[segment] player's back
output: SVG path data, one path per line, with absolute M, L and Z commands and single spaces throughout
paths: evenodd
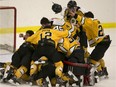
M 37 32 L 29 38 L 28 37 L 27 42 L 30 42 L 34 44 L 38 44 L 38 40 L 39 41 L 43 39 L 53 40 L 56 46 L 58 42 L 61 38 L 66 37 L 69 35 L 68 31 L 67 30 L 63 31 L 60 31 L 49 28 L 44 28 L 46 29 L 42 29 Z

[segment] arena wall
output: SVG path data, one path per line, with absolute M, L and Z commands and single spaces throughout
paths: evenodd
M 53 2 L 56 3 L 60 4 L 63 6 L 61 7 L 66 7 L 67 4 L 69 0 L 0 0 L 0 6 L 12 6 L 16 7 L 17 11 L 17 32 L 21 32 L 26 30 L 27 29 L 33 29 L 37 30 L 40 25 L 40 20 L 43 16 L 46 17 L 51 18 L 55 17 L 59 17 L 62 18 L 61 14 L 55 14 L 51 9 L 51 5 L 52 7 Z M 87 11 L 92 11 L 94 13 L 95 17 L 95 18 L 99 19 L 105 28 L 107 28 L 116 27 L 116 1 L 114 0 L 76 0 L 78 5 L 82 8 L 83 8 Z

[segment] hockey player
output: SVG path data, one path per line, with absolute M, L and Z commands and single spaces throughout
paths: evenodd
M 3 77 L 3 81 L 6 82 L 11 79 L 12 79 L 14 83 L 19 83 L 19 84 L 21 83 L 17 80 L 20 79 L 24 74 L 29 73 L 31 58 L 31 57 L 33 53 L 35 48 L 34 45 L 28 42 L 24 42 L 19 48 L 12 56 L 11 64 L 6 66 L 5 73 L 3 73 L 7 75 L 3 75 L 6 77 Z M 31 30 L 27 30 L 25 35 L 23 37 L 24 41 L 25 40 L 29 37 L 35 33 Z
M 56 48 L 57 48 L 58 41 L 62 38 L 64 37 L 68 37 L 69 36 L 69 32 L 67 30 L 63 31 L 60 31 L 52 29 L 51 23 L 47 18 L 43 17 L 40 22 L 43 28 L 43 29 L 40 30 L 26 40 L 28 42 L 33 43 L 31 44 L 36 44 L 37 46 L 37 48 L 34 53 L 32 57 L 32 60 L 35 62 L 36 61 L 43 56 L 47 57 L 48 59 L 48 61 L 52 62 L 55 67 L 55 75 L 56 75 L 61 78 L 63 74 L 62 73 L 63 68 L 63 64 L 60 58 L 60 56 Z M 36 70 L 36 66 L 34 66 L 33 63 L 31 67 L 33 67 L 31 70 L 33 70 L 34 67 L 35 68 Z M 41 78 L 38 78 L 39 80 L 44 76 L 41 76 Z
M 99 20 L 90 18 L 87 18 L 83 16 L 78 15 L 76 16 L 77 26 L 82 26 L 83 27 L 83 31 L 85 31 L 87 36 L 87 38 L 89 42 L 90 47 L 95 47 L 95 48 L 92 52 L 90 56 L 92 58 L 89 58 L 96 61 L 94 62 L 95 61 L 91 61 L 94 65 L 96 63 L 97 65 L 96 60 L 98 62 L 104 55 L 106 51 L 109 47 L 111 42 L 109 35 L 104 35 L 103 29 L 101 23 L 100 24 Z M 76 14 L 72 11 L 70 9 L 70 16 L 74 17 Z M 103 49 L 100 49 L 101 48 Z
M 76 35 L 75 34 L 79 31 L 78 27 L 75 26 L 75 23 L 66 22 L 61 19 L 57 18 L 52 18 L 52 20 L 51 20 L 53 24 L 54 25 L 55 25 L 54 29 L 61 30 L 62 31 L 63 30 L 67 30 L 71 32 L 71 36 L 70 37 L 72 38 L 64 38 L 61 40 L 59 41 L 61 41 L 60 44 L 61 42 L 60 46 L 62 47 L 59 47 L 63 50 L 61 51 L 65 51 L 62 53 L 66 52 L 64 53 L 68 53 L 68 55 L 73 52 L 69 52 L 70 50 L 73 51 L 71 48 L 75 48 L 77 46 L 81 46 L 79 47 L 83 49 L 84 43 L 83 42 L 85 41 L 80 41 L 79 37 Z
M 64 15 L 63 16 L 65 21 L 68 21 L 70 23 L 76 23 L 75 16 L 76 18 L 76 15 L 79 15 L 87 17 L 94 18 L 94 16 L 92 12 L 90 11 L 86 11 L 80 7 L 78 6 L 77 5 L 76 1 L 74 0 L 70 0 L 67 4 L 67 6 L 64 12 Z M 87 49 L 88 45 L 87 42 L 87 38 L 85 33 L 82 29 L 82 26 L 78 27 L 79 28 L 75 27 L 78 28 L 75 30 L 78 30 L 74 33 L 72 34 L 75 36 L 73 36 L 75 40 L 77 37 L 77 35 L 80 39 L 80 41 L 79 41 L 81 45 L 81 48 L 82 46 L 85 51 L 85 58 L 86 58 L 90 55 Z M 59 13 L 55 11 L 59 10 L 57 11 L 61 12 L 62 10 L 62 9 L 58 7 L 62 7 L 58 4 L 53 4 L 52 9 L 54 12 Z M 71 17 L 69 13 L 71 13 L 68 11 L 72 10 L 74 12 L 76 13 L 74 14 L 77 14 L 73 17 Z
M 70 9 L 75 10 L 76 10 L 76 12 L 77 14 L 83 16 L 88 17 L 90 17 L 88 16 L 92 14 L 93 19 L 94 17 L 94 15 L 93 15 L 91 11 L 87 11 L 78 6 L 77 7 L 77 2 L 75 0 L 71 0 L 67 3 L 67 7 L 63 9 L 61 5 L 59 4 L 53 3 L 52 8 L 52 9 L 56 14 L 61 13 L 61 12 L 64 13 L 63 16 L 65 20 L 66 21 L 70 21 L 70 17 L 71 18 L 69 14 L 69 10 L 72 10 Z M 62 12 L 63 11 L 64 9 L 64 12 Z M 85 14 L 86 14 L 86 15 L 85 16 Z
M 82 9 L 82 8 L 78 6 L 75 0 L 70 0 L 67 5 L 67 7 L 64 13 L 64 19 L 65 21 L 69 21 L 71 23 L 76 23 L 77 21 L 75 19 L 76 15 L 85 16 L 86 17 L 94 18 L 94 16 L 92 12 L 90 11 L 86 11 Z M 88 45 L 87 38 L 85 31 L 84 32 L 82 28 L 84 27 L 80 26 L 79 26 L 75 28 L 77 28 L 76 31 L 78 28 L 78 32 L 77 30 L 74 36 L 73 36 L 75 40 L 78 36 L 80 39 L 79 41 L 81 46 L 85 51 L 85 55 L 84 53 L 85 59 L 86 62 L 86 59 L 90 54 L 87 49 Z M 70 10 L 71 11 L 75 14 L 75 16 L 72 17 L 70 14 Z
M 91 11 L 87 11 L 78 6 L 75 0 L 70 0 L 67 5 L 67 7 L 64 13 L 64 17 L 65 21 L 70 21 L 72 17 L 71 17 L 69 13 L 71 13 L 68 11 L 72 10 L 76 12 L 76 14 L 80 15 L 81 16 L 89 17 L 90 14 L 92 14 L 93 19 L 94 17 L 94 16 Z
M 54 19 L 56 18 L 52 19 L 53 24 L 52 22 L 52 24 L 56 26 L 53 28 L 60 30 L 60 31 L 67 30 L 71 32 L 71 36 L 68 38 L 61 38 L 63 39 L 59 40 L 58 49 L 59 50 L 67 56 L 70 56 L 73 52 L 75 50 L 79 49 L 79 50 L 84 50 L 82 49 L 81 49 L 79 41 L 74 39 L 73 37 L 76 32 L 76 28 L 75 30 L 74 25 L 68 22 L 64 22 L 60 19 Z M 83 60 L 82 56 L 80 59 L 81 60 L 82 59 Z M 81 51 L 82 53 L 83 56 L 83 52 Z M 78 51 L 77 53 L 79 53 Z M 77 57 L 79 57 L 78 55 Z M 84 64 L 84 61 L 83 62 Z
M 59 41 L 58 50 L 63 53 L 64 53 L 65 57 L 64 56 L 65 60 L 66 61 L 70 61 L 70 64 L 74 65 L 72 64 L 75 63 L 79 63 L 77 64 L 82 63 L 80 65 L 82 64 L 86 66 L 90 66 L 92 65 L 86 64 L 85 65 L 84 56 L 84 52 L 81 46 L 80 45 L 79 41 L 72 38 L 64 38 Z M 55 21 L 55 17 L 53 21 L 52 19 L 53 23 L 53 25 L 58 25 L 54 27 L 56 28 L 54 29 L 62 30 L 66 30 L 64 29 L 71 31 L 72 31 L 71 34 L 72 37 L 74 32 L 75 32 L 74 29 L 73 25 L 72 25 L 68 22 L 63 23 L 61 19 L 57 19 L 57 17 Z M 75 71 L 74 69 L 75 72 L 77 69 L 77 72 L 76 73 L 74 72 L 76 74 L 85 74 L 83 70 L 85 69 L 86 70 L 89 72 L 90 68 L 88 69 L 86 68 L 88 67 L 84 68 L 80 66 L 81 68 L 78 70 L 78 67 Z M 65 72 L 69 72 L 67 70 L 67 66 L 64 70 Z M 86 75 L 90 75 L 88 74 L 90 73 L 87 74 L 86 72 Z M 90 76 L 86 76 L 88 77 Z M 73 71 L 73 68 L 72 69 Z
M 82 19 L 86 17 L 93 18 L 94 18 L 94 17 L 93 13 L 89 11 L 90 12 L 86 12 L 86 13 L 81 10 L 80 7 L 78 7 L 76 2 L 74 0 L 70 0 L 68 4 L 67 3 L 67 8 L 64 13 L 64 17 L 65 21 L 70 21 L 68 22 L 73 23 L 77 24 L 75 23 L 79 21 L 79 20 L 83 22 L 83 23 L 86 22 Z M 84 24 L 79 25 L 81 24 L 77 25 L 76 26 L 80 28 L 79 34 L 80 38 L 80 43 L 83 48 L 84 48 L 86 53 L 85 54 L 85 59 L 86 57 L 88 62 L 88 57 L 90 56 L 89 52 L 87 50 L 87 38 L 91 37 L 90 36 L 94 37 L 93 36 L 88 34 L 92 31 L 91 30 L 84 30 L 82 25 Z M 99 25 L 100 26 L 97 26 L 96 27 L 95 31 L 93 28 L 90 29 L 93 29 L 92 32 L 93 34 L 94 35 L 99 36 L 95 34 L 100 33 L 102 33 L 102 30 L 100 28 L 102 27 L 98 20 L 96 20 L 93 21 L 95 22 L 96 21 L 97 24 L 97 21 L 98 21 L 98 24 L 97 25 Z M 83 18 L 78 20 L 75 19 L 77 19 L 77 15 L 83 16 Z M 101 57 L 99 61 L 102 61 L 102 66 L 104 66 L 103 58 L 102 60 Z M 78 34 L 77 32 L 74 37 L 75 38 Z M 52 8 L 53 12 L 54 11 L 56 10 Z M 91 25 L 95 28 L 94 26 L 96 25 L 93 25 Z M 98 28 L 99 27 L 99 31 L 98 31 L 97 27 Z M 103 69 L 103 70 L 107 70 L 105 69 L 107 68 Z M 84 26 L 85 28 L 86 23 Z M 94 19 L 90 20 L 92 21 Z M 101 39 L 100 43 L 102 41 Z M 111 44 L 108 42 L 107 42 L 107 43 Z M 107 51 L 107 46 L 106 49 Z M 56 6 L 57 8 L 57 5 Z M 97 33 L 94 33 L 95 32 Z M 99 44 L 99 41 L 98 42 Z M 107 45 L 108 47 L 108 44 Z M 95 65 L 95 62 L 94 63 Z
M 107 68 L 106 68 L 104 59 L 103 58 L 98 61 L 99 63 L 99 65 L 97 69 L 97 73 L 100 77 L 103 76 L 108 77 L 108 75 Z M 98 19 L 99 24 L 98 22 L 98 26 L 99 31 L 98 36 L 100 36 L 98 37 L 103 36 L 105 35 L 104 30 L 101 23 L 100 23 Z M 85 13 L 85 16 L 89 18 L 94 18 L 94 15 L 91 13 L 87 14 L 89 13 Z M 90 61 L 94 64 L 95 64 L 95 61 Z
M 65 9 L 63 17 L 65 21 L 66 22 L 70 22 L 65 25 L 68 26 L 66 25 L 70 26 L 68 25 L 73 24 L 77 22 L 75 19 L 75 17 L 71 17 L 69 13 L 71 12 L 69 12 L 70 10 L 74 11 L 76 15 L 78 14 L 79 15 L 89 17 L 90 16 L 94 17 L 94 16 L 91 11 L 86 11 L 82 10 L 79 6 L 78 7 L 76 1 L 72 0 L 70 0 L 67 5 L 66 9 Z M 74 25 L 74 29 L 72 30 L 71 28 L 72 32 L 72 35 L 74 39 L 77 39 L 78 37 L 80 44 L 80 45 L 85 51 L 85 55 L 84 53 L 85 59 L 86 62 L 88 60 L 85 58 L 89 57 L 89 53 L 87 49 L 88 45 L 87 42 L 87 37 L 85 33 L 82 29 L 82 26 L 76 27 Z M 52 7 L 52 9 L 54 12 L 60 9 L 59 7 L 58 9 L 59 5 L 60 4 L 54 4 Z M 71 26 L 72 28 L 72 25 Z

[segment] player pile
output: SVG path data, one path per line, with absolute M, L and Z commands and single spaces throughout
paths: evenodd
M 82 87 L 86 85 L 88 86 L 92 86 L 96 83 L 103 77 L 107 78 L 108 77 L 108 73 L 103 59 L 105 53 L 109 47 L 111 43 L 111 41 L 109 35 L 105 35 L 103 29 L 103 28 L 99 20 L 94 18 L 94 17 L 93 13 L 89 11 L 87 12 L 82 12 L 81 8 L 77 6 L 76 2 L 72 0 L 70 0 L 67 5 L 67 8 L 65 9 L 63 19 L 57 18 L 53 18 L 49 20 L 45 17 L 42 18 L 40 22 L 42 26 L 41 27 L 38 31 L 34 34 L 32 30 L 28 30 L 25 35 L 21 34 L 20 33 L 20 37 L 23 37 L 25 41 L 14 54 L 13 54 L 11 63 L 0 63 L 0 80 L 5 83 L 9 82 L 12 84 L 19 85 L 25 83 L 32 85 L 36 85 L 44 87 L 72 87 L 77 86 Z M 54 3 L 52 7 L 52 10 L 57 14 L 62 12 L 62 8 L 61 5 Z M 93 47 L 93 50 L 90 54 L 87 49 L 88 47 L 88 42 L 90 47 Z

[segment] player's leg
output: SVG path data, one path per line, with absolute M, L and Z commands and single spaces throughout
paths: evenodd
M 108 73 L 106 65 L 105 67 L 105 62 L 103 58 L 99 60 L 102 70 L 102 76 L 108 77 Z
M 15 70 L 20 66 L 20 61 L 21 59 L 19 53 L 17 51 L 13 54 L 11 64 L 7 65 L 5 69 L 3 80 L 5 82 L 6 82 L 11 79 L 14 74 Z
M 106 54 L 105 53 L 109 47 L 111 43 L 111 40 L 109 39 L 105 41 L 105 38 L 104 40 L 96 45 L 94 49 L 90 55 L 91 59 L 96 60 L 94 61 L 98 61 L 102 58 L 104 58 L 102 57 Z
M 105 54 L 105 53 L 109 47 L 111 43 L 111 40 L 107 40 L 109 41 L 103 41 L 97 44 L 97 45 L 90 55 L 90 59 L 92 64 L 96 65 L 98 67 L 96 72 L 95 75 L 95 76 L 99 78 L 100 77 L 102 76 L 102 70 L 101 65 L 99 61 L 99 60 L 103 59 L 102 58 Z M 103 61 L 102 62 L 103 64 Z
M 64 66 L 62 61 L 60 60 L 62 60 L 61 57 L 62 55 L 53 47 L 55 46 L 46 46 L 44 50 L 49 50 L 49 52 L 44 52 L 44 56 L 45 54 L 49 61 L 50 61 L 54 64 L 55 68 L 55 75 L 63 80 L 63 78 L 66 82 L 67 81 L 67 77 L 66 79 L 63 73 L 63 68 Z M 68 80 L 69 80 L 69 79 L 68 78 Z
M 53 77 L 55 77 L 55 67 L 52 63 L 48 63 L 46 66 L 46 63 L 44 67 L 43 65 L 41 69 L 37 74 L 37 76 L 35 80 L 36 80 L 37 85 L 41 85 L 42 86 L 44 82 L 46 77 L 49 77 L 51 79 Z M 46 71 L 47 69 L 47 73 Z
M 17 83 L 20 78 L 21 80 L 21 77 L 25 74 L 27 74 L 27 70 L 29 73 L 30 69 L 31 57 L 33 52 L 29 50 L 28 49 L 25 53 L 25 54 L 22 58 L 21 62 L 20 63 L 21 66 L 18 68 L 14 74 L 15 75 L 11 78 L 14 80 L 15 83 L 17 80 Z M 29 74 L 28 73 L 28 75 L 29 75 Z
M 17 68 L 21 67 L 20 66 L 21 59 L 22 59 L 20 54 L 17 50 L 13 55 L 11 59 L 13 59 L 11 61 L 11 65 Z
M 22 78 L 22 74 L 23 76 L 26 72 L 30 70 L 30 66 L 31 60 L 32 52 L 30 52 L 28 51 L 24 56 L 21 61 L 20 64 L 21 65 L 17 70 L 15 74 L 15 76 L 19 79 L 21 76 Z
M 84 50 L 80 48 L 77 48 L 77 49 L 72 52 L 72 53 L 69 57 L 70 61 L 78 63 L 85 63 L 84 56 Z M 74 60 L 73 61 L 73 59 L 74 59 Z

